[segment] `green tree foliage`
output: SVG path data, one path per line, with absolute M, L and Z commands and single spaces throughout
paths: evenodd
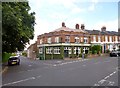
M 101 46 L 99 45 L 95 45 L 91 47 L 92 53 L 92 54 L 96 54 L 97 53 L 98 55 L 100 51 L 101 53 Z
M 28 44 L 29 42 L 29 40 L 34 38 L 34 33 L 35 17 L 35 12 L 30 12 L 30 7 L 28 3 L 29 2 L 2 2 L 2 31 L 3 29 L 2 34 L 2 52 L 9 52 L 7 53 L 15 52 L 17 50 L 23 50 L 27 42 Z

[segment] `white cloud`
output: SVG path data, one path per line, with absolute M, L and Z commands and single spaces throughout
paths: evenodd
M 94 11 L 96 6 L 98 2 L 98 0 L 93 0 L 91 1 L 92 3 L 88 8 L 89 11 Z
M 86 9 L 82 8 L 74 7 L 76 8 L 73 8 L 71 12 L 74 14 L 80 13 L 86 11 Z
M 106 26 L 106 30 L 109 31 L 118 31 L 118 20 L 117 19 L 115 20 L 110 21 L 104 22 L 106 21 L 102 22 L 99 22 L 95 24 L 96 25 L 91 28 L 97 30 L 101 30 L 102 25 L 103 26 Z

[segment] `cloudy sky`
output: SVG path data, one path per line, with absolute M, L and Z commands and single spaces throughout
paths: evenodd
M 37 36 L 44 33 L 47 33 L 61 27 L 61 23 L 64 22 L 65 22 L 66 26 L 71 28 L 75 28 L 75 24 L 77 23 L 82 24 L 84 23 L 85 24 L 85 28 L 91 30 L 95 29 L 96 30 L 100 30 L 102 26 L 106 26 L 107 30 L 110 31 L 117 31 L 118 29 L 118 1 L 120 0 L 28 0 L 31 8 L 31 12 L 35 11 L 34 12 L 36 13 L 35 18 L 36 16 L 35 34 L 35 35 L 34 39 L 30 41 L 30 44 L 34 43 L 37 39 Z

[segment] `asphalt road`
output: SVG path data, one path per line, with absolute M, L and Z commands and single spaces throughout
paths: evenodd
M 6 72 L 2 74 L 2 82 L 3 86 L 91 86 L 94 88 L 94 86 L 118 86 L 118 59 L 117 57 L 113 57 L 105 56 L 103 57 L 98 57 L 93 59 L 89 59 L 71 60 L 41 60 L 31 60 L 24 57 L 21 57 L 21 61 L 20 66 L 9 66 Z

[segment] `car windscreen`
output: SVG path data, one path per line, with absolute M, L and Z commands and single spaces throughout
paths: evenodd
M 13 58 L 9 58 L 9 60 L 15 60 L 19 58 L 16 57 L 11 57 Z

